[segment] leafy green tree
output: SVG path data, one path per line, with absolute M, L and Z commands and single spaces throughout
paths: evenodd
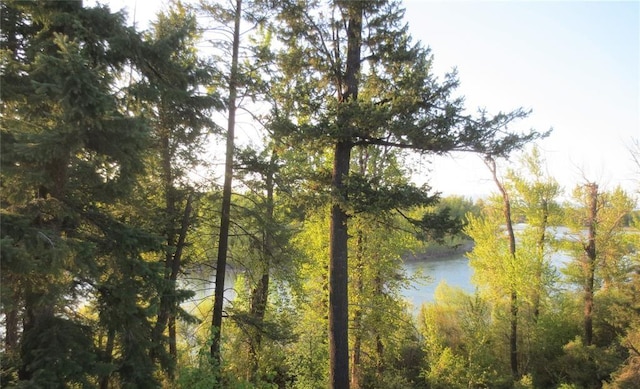
M 628 276 L 630 264 L 628 258 L 634 247 L 628 243 L 628 233 L 625 229 L 623 222 L 626 216 L 633 210 L 635 203 L 622 189 L 618 188 L 610 192 L 602 192 L 595 182 L 576 187 L 573 194 L 578 207 L 570 207 L 567 212 L 566 225 L 571 228 L 572 234 L 566 238 L 565 244 L 574 259 L 566 268 L 571 280 L 582 287 L 584 306 L 583 322 L 584 326 L 583 341 L 587 347 L 595 342 L 593 324 L 595 311 L 594 304 L 596 295 L 599 290 L 605 292 L 625 282 Z
M 526 115 L 521 110 L 489 118 L 484 113 L 476 121 L 463 113 L 462 99 L 452 99 L 451 95 L 458 82 L 452 73 L 441 84 L 431 73 L 429 51 L 418 44 L 413 44 L 402 19 L 402 11 L 396 1 L 340 1 L 299 3 L 286 1 L 280 4 L 279 17 L 282 21 L 278 36 L 283 46 L 278 55 L 278 61 L 287 83 L 294 85 L 298 93 L 291 97 L 297 106 L 296 125 L 291 136 L 315 147 L 332 150 L 331 190 L 333 201 L 330 232 L 329 335 L 331 370 L 330 387 L 345 388 L 349 386 L 348 329 L 348 237 L 349 199 L 360 194 L 350 188 L 351 152 L 355 146 L 372 145 L 413 149 L 428 153 L 444 153 L 456 150 L 473 150 L 501 155 L 538 135 L 534 133 L 522 136 L 511 134 L 501 137 L 502 129 L 513 120 Z
M 474 278 L 479 285 L 498 302 L 508 296 L 509 304 L 509 343 L 510 367 L 514 379 L 519 379 L 522 373 L 520 366 L 528 366 L 529 355 L 519 350 L 519 346 L 529 343 L 523 341 L 526 336 L 534 336 L 533 332 L 522 334 L 522 325 L 528 325 L 528 318 L 522 308 L 530 307 L 534 322 L 539 318 L 541 301 L 552 285 L 553 275 L 551 264 L 551 244 L 553 240 L 548 231 L 550 224 L 559 222 L 559 208 L 556 199 L 559 194 L 559 186 L 551 179 L 542 174 L 542 161 L 536 148 L 522 158 L 524 168 L 517 173 L 510 169 L 505 180 L 499 178 L 495 159 L 488 157 L 486 161 L 500 194 L 493 199 L 482 218 L 472 218 L 466 228 L 466 233 L 475 241 L 475 247 L 469 255 L 471 265 L 475 271 Z M 516 232 L 514 218 L 521 218 L 528 223 L 521 231 Z M 498 303 L 494 309 L 500 309 Z
M 525 241 L 524 246 L 536 252 L 531 256 L 535 270 L 533 276 L 535 281 L 531 285 L 531 290 L 525 294 L 525 298 L 532 307 L 534 318 L 537 319 L 540 314 L 541 305 L 550 285 L 550 262 L 556 241 L 551 229 L 560 225 L 562 221 L 562 211 L 558 199 L 562 191 L 556 180 L 545 173 L 545 165 L 538 148 L 534 147 L 530 152 L 523 155 L 520 161 L 521 167 L 517 170 L 508 170 L 507 175 L 508 184 L 511 188 L 513 193 L 513 210 L 515 218 L 526 223 L 525 229 L 522 234 Z

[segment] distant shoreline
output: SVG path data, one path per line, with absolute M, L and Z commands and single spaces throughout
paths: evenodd
M 403 262 L 422 262 L 436 260 L 440 260 L 449 257 L 459 256 L 470 252 L 474 246 L 474 242 L 471 240 L 466 240 L 454 245 L 435 245 L 427 248 L 422 252 L 411 253 L 403 256 Z

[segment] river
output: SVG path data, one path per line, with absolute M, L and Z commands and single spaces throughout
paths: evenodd
M 464 256 L 464 252 L 453 256 L 419 261 L 415 260 L 404 262 L 404 269 L 409 277 L 425 277 L 427 280 L 421 281 L 413 282 L 411 286 L 402 290 L 402 294 L 413 306 L 417 310 L 424 302 L 432 302 L 434 299 L 435 290 L 440 283 L 444 281 L 450 286 L 462 288 L 464 291 L 472 293 L 475 288 L 470 281 L 474 270 L 469 265 L 469 260 Z
M 450 286 L 459 287 L 468 292 L 474 292 L 474 287 L 471 283 L 471 278 L 473 271 L 463 252 L 454 255 L 436 259 L 420 260 L 411 260 L 404 262 L 403 267 L 408 277 L 418 279 L 408 287 L 402 290 L 402 294 L 413 306 L 416 311 L 423 303 L 433 301 L 436 287 L 444 280 Z M 213 295 L 215 276 L 202 276 L 193 278 L 183 286 L 194 290 L 196 294 L 189 305 L 196 303 Z M 238 271 L 230 268 L 226 271 L 225 290 L 225 303 L 233 300 L 235 296 L 234 285 Z
M 402 295 L 412 304 L 414 312 L 418 311 L 419 307 L 424 303 L 433 301 L 436 289 L 440 283 L 445 282 L 450 286 L 460 288 L 469 293 L 474 293 L 475 287 L 471 281 L 473 271 L 463 251 L 451 255 L 435 258 L 416 260 L 407 260 L 402 264 L 408 277 L 418 279 L 408 287 L 402 290 Z M 214 277 L 210 277 L 209 281 L 202 279 L 196 282 L 192 282 L 191 286 L 197 291 L 193 302 L 212 296 L 214 287 Z M 233 289 L 237 272 L 230 268 L 227 272 L 225 298 L 227 302 L 233 300 L 235 293 Z M 569 258 L 564 253 L 555 253 L 552 257 L 552 263 L 557 270 L 564 267 Z

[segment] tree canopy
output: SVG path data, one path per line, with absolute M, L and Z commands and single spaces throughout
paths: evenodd
M 564 187 L 545 173 L 543 152 L 529 145 L 549 133 L 519 129 L 529 113 L 521 108 L 493 113 L 465 106 L 456 72 L 434 74 L 432 50 L 410 36 L 401 2 L 392 0 L 252 1 L 182 3 L 172 0 L 144 32 L 127 26 L 126 15 L 102 5 L 88 6 L 81 1 L 7 1 L 1 6 L 0 225 L 0 357 L 0 381 L 8 387 L 167 388 L 466 388 L 633 387 L 638 378 L 638 217 L 635 199 L 625 191 L 589 181 L 575 189 L 573 198 L 563 203 Z M 474 153 L 484 157 L 497 185 L 497 195 L 477 202 L 462 195 L 443 197 L 435 186 L 414 183 L 412 157 L 444 155 L 457 152 Z M 468 257 L 477 290 L 471 294 L 441 284 L 432 303 L 412 308 L 403 294 L 420 279 L 407 275 L 407 261 L 425 258 L 435 249 Z M 503 171 L 504 161 L 518 156 L 521 163 Z M 249 118 L 253 136 L 248 141 L 245 118 Z

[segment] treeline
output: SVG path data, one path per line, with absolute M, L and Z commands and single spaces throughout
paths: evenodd
M 470 295 L 442 284 L 433 303 L 423 305 L 417 323 L 426 342 L 424 350 L 429 364 L 423 375 L 432 387 L 442 388 L 483 387 L 552 388 L 636 388 L 640 380 L 638 342 L 640 270 L 639 254 L 640 234 L 636 199 L 619 188 L 604 190 L 596 182 L 585 182 L 568 193 L 547 173 L 538 148 L 520 157 L 520 164 L 501 175 L 495 174 L 496 194 L 483 203 L 480 215 L 470 214 L 464 232 L 476 242 L 469 256 L 476 293 Z M 491 172 L 497 172 L 495 161 L 488 161 Z
M 560 203 L 560 186 L 545 174 L 537 151 L 526 154 L 527 169 L 500 175 L 496 165 L 546 133 L 513 131 L 509 128 L 528 113 L 520 109 L 504 113 L 470 115 L 455 92 L 458 82 L 454 72 L 438 79 L 432 72 L 430 50 L 411 40 L 399 2 L 381 0 L 310 2 L 288 1 L 202 2 L 192 7 L 173 1 L 144 32 L 127 26 L 125 16 L 102 6 L 85 7 L 82 1 L 7 1 L 1 2 L 2 46 L 1 184 L 1 383 L 3 387 L 88 388 L 306 388 L 603 387 L 633 387 L 638 381 L 638 227 L 631 213 L 635 202 L 621 190 L 606 192 L 593 183 L 578 188 L 570 205 Z M 479 290 L 473 296 L 442 287 L 435 302 L 422 307 L 416 319 L 400 293 L 411 281 L 403 272 L 402 257 L 432 244 L 458 243 L 462 233 L 476 241 L 470 257 Z M 494 176 L 500 196 L 477 205 L 460 198 L 441 199 L 431 188 L 412 184 L 410 155 L 446 154 L 457 150 L 482 154 Z M 239 143 L 235 124 L 249 117 L 254 130 L 251 142 Z M 224 173 L 214 167 L 211 149 L 226 149 Z M 233 290 L 224 285 L 226 268 L 240 269 Z M 573 259 L 564 266 L 550 264 L 559 249 Z M 557 225 L 572 228 L 564 239 L 551 233 Z M 527 221 L 522 232 L 511 229 L 512 221 Z

